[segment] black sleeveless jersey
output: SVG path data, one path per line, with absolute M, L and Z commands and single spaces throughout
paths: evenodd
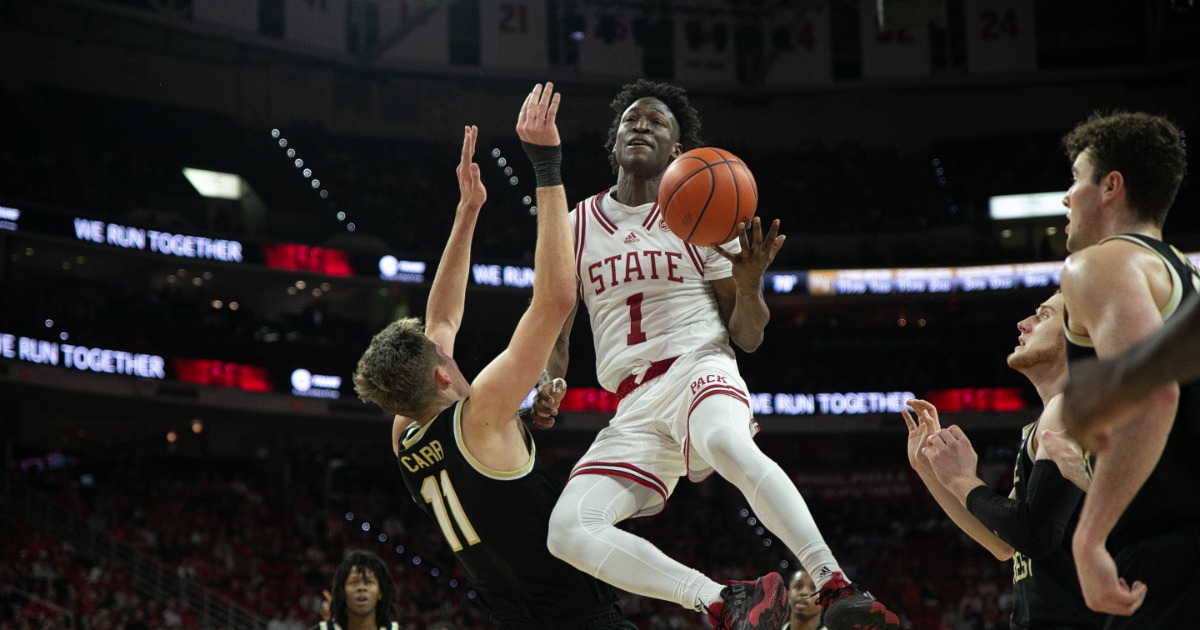
M 406 430 L 399 445 L 398 462 L 409 494 L 435 522 L 476 589 L 485 608 L 502 627 L 543 627 L 606 610 L 617 611 L 615 590 L 552 556 L 546 547 L 550 514 L 562 490 L 538 459 L 532 438 L 528 439 L 530 454 L 527 464 L 518 471 L 504 472 L 490 470 L 470 456 L 461 437 L 461 402 L 442 412 L 424 427 L 414 424 Z
M 1109 539 L 1109 548 L 1118 550 L 1130 544 L 1176 529 L 1200 527 L 1200 381 L 1180 383 L 1180 398 L 1176 417 L 1163 453 L 1148 479 L 1115 525 Z M 1171 297 L 1161 311 L 1165 320 L 1172 317 L 1182 301 L 1200 291 L 1200 274 L 1181 253 L 1163 242 L 1142 235 L 1127 234 L 1111 237 L 1137 243 L 1156 253 L 1164 262 L 1172 277 L 1173 290 Z M 1095 351 L 1087 337 L 1072 333 L 1067 329 L 1067 352 L 1069 362 L 1095 356 Z
M 1013 628 L 1070 627 L 1099 627 L 1104 616 L 1087 608 L 1082 593 L 1071 552 L 1072 539 L 1083 503 L 1080 499 L 1071 515 L 1059 547 L 1044 558 L 1030 558 L 1014 550 L 1013 561 L 1014 608 L 1011 619 Z M 1029 481 L 1032 477 L 1034 462 L 1031 436 L 1036 434 L 1038 421 L 1025 426 L 1014 470 L 1014 484 L 1016 500 L 1029 501 Z

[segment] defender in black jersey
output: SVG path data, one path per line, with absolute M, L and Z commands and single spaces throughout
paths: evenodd
M 940 429 L 935 406 L 923 400 L 908 401 L 919 416 L 914 420 L 905 409 L 903 413 L 909 429 L 909 458 L 931 493 L 956 524 L 1001 560 L 1013 559 L 1014 603 L 1010 626 L 1015 629 L 1098 629 L 1102 616 L 1088 609 L 1081 594 L 1070 553 L 1070 541 L 1090 472 L 1089 461 L 1076 445 L 1062 436 L 1060 389 L 1066 377 L 1066 359 L 1061 321 L 1062 295 L 1055 294 L 1039 306 L 1035 313 L 1018 323 L 1018 343 L 1008 358 L 1008 365 L 1024 374 L 1037 389 L 1046 407 L 1039 419 L 1024 428 L 1016 464 L 1013 491 L 1007 498 L 988 487 L 976 476 L 976 455 L 959 426 Z
M 1106 359 L 1123 353 L 1155 332 L 1200 285 L 1195 269 L 1174 250 L 1162 243 L 1162 226 L 1187 167 L 1179 129 L 1161 117 L 1135 112 L 1094 116 L 1075 128 L 1064 140 L 1075 180 L 1063 201 L 1068 209 L 1068 256 L 1061 279 L 1066 304 L 1064 318 L 1070 361 L 1092 354 Z M 1200 597 L 1200 432 L 1200 409 L 1195 382 L 1169 385 L 1148 395 L 1134 420 L 1109 435 L 1097 457 L 1093 481 L 1080 516 L 1072 548 L 1085 600 L 1092 609 L 1108 613 L 1104 628 L 1155 629 L 1195 627 L 1195 603 Z
M 465 447 L 462 411 L 465 404 L 461 402 L 445 410 L 426 425 L 410 424 L 401 438 L 397 457 L 407 489 L 415 501 L 436 521 L 459 563 L 463 566 L 492 617 L 505 628 L 623 628 L 612 588 L 552 556 L 545 545 L 550 513 L 561 491 L 537 457 L 533 438 L 527 434 L 528 458 L 522 467 L 509 471 L 496 471 L 477 461 Z
M 394 414 L 392 444 L 407 490 L 438 525 L 493 618 L 502 628 L 574 629 L 633 628 L 619 616 L 614 590 L 550 556 L 545 544 L 550 513 L 560 491 L 537 461 L 534 443 L 517 414 L 518 406 L 538 381 L 563 323 L 574 304 L 575 279 L 565 191 L 561 185 L 559 137 L 555 122 L 559 100 L 550 83 L 534 87 L 522 107 L 516 129 L 534 166 L 537 181 L 538 219 L 533 296 L 506 349 L 469 382 L 453 360 L 454 342 L 463 314 L 473 228 L 486 195 L 473 155 L 477 129 L 466 128 L 458 174 L 461 198 L 453 227 L 429 294 L 424 326 L 415 318 L 400 319 L 375 336 L 356 368 L 354 380 L 358 394 Z
M 1200 595 L 1200 379 L 1179 384 L 1177 411 L 1162 453 L 1146 481 L 1115 525 L 1108 539 L 1108 547 L 1112 549 L 1119 573 L 1128 582 L 1142 582 L 1148 587 L 1145 601 L 1133 617 L 1112 617 L 1104 628 L 1183 628 L 1196 624 L 1194 604 Z M 1180 253 L 1164 243 L 1140 234 L 1117 235 L 1107 240 L 1121 240 L 1136 243 L 1154 253 L 1169 271 L 1173 288 L 1168 304 L 1162 310 L 1163 319 L 1169 321 L 1182 301 L 1200 294 L 1200 275 Z M 1068 330 L 1067 352 L 1071 361 L 1096 357 L 1096 351 L 1086 336 L 1073 334 Z

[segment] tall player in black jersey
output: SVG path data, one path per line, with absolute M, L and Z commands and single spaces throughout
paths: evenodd
M 1011 627 L 1015 629 L 1098 629 L 1102 616 L 1086 608 L 1070 553 L 1070 542 L 1090 473 L 1088 461 L 1076 445 L 1063 436 L 1060 393 L 1067 374 L 1064 335 L 1061 320 L 1063 297 L 1057 293 L 1042 303 L 1034 313 L 1018 323 L 1018 343 L 1008 358 L 1008 365 L 1027 377 L 1041 396 L 1045 408 L 1039 418 L 1025 427 L 1014 472 L 1014 487 L 1007 498 L 990 489 L 976 474 L 977 456 L 964 433 L 957 425 L 941 430 L 936 408 L 922 399 L 907 402 L 918 413 L 915 419 L 906 411 L 902 412 L 909 430 L 908 455 L 911 463 L 942 508 L 960 528 L 1001 560 L 1013 559 L 1014 600 Z
M 473 228 L 486 195 L 473 156 L 477 129 L 467 127 L 458 172 L 461 195 L 455 222 L 430 292 L 424 325 L 417 318 L 400 319 L 375 336 L 359 363 L 353 379 L 359 395 L 395 415 L 392 440 L 404 481 L 413 499 L 435 520 L 494 620 L 503 628 L 576 629 L 633 628 L 620 617 L 613 589 L 550 555 L 545 544 L 550 513 L 561 491 L 537 458 L 535 444 L 517 414 L 518 406 L 539 379 L 562 325 L 574 302 L 575 279 L 566 198 L 560 175 L 560 141 L 556 124 L 559 97 L 550 84 L 535 86 L 521 109 L 516 129 L 537 173 L 538 226 L 532 302 L 518 324 L 507 348 L 469 383 L 453 359 L 454 342 L 463 314 Z
M 1061 277 L 1065 301 L 1064 321 L 1069 361 L 1092 356 L 1104 359 L 1120 355 L 1156 331 L 1200 285 L 1200 277 L 1183 256 L 1162 241 L 1162 226 L 1186 171 L 1186 155 L 1178 128 L 1162 117 L 1140 113 L 1093 115 L 1063 138 L 1075 180 L 1066 195 L 1068 256 Z M 1072 543 L 1084 598 L 1092 609 L 1108 613 L 1105 629 L 1195 628 L 1195 610 L 1200 584 L 1200 382 L 1192 381 L 1160 388 L 1145 399 L 1136 417 L 1109 435 L 1106 449 L 1098 454 L 1094 476 Z

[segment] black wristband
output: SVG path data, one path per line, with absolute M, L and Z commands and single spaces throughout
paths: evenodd
M 562 184 L 561 173 L 561 163 L 562 159 L 561 146 L 548 146 L 538 145 L 522 142 L 522 146 L 533 165 L 537 187 L 557 186 Z

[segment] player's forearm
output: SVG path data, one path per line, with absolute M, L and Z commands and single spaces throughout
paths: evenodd
M 1117 521 L 1149 477 L 1161 456 L 1172 427 L 1178 400 L 1178 386 L 1154 392 L 1146 402 L 1145 413 L 1112 433 L 1109 449 L 1098 455 L 1091 482 L 1075 534 L 1075 544 L 1077 549 L 1104 544 Z
M 1194 295 L 1182 305 L 1176 314 L 1164 323 L 1163 327 L 1142 343 L 1134 347 L 1124 356 L 1117 358 L 1118 381 L 1136 397 L 1144 396 L 1157 387 L 1172 381 L 1187 381 L 1200 377 L 1200 295 Z
M 575 281 L 572 237 L 570 231 L 565 190 L 562 185 L 537 187 L 538 213 L 538 230 L 535 254 L 535 275 L 531 308 L 551 307 L 556 326 L 560 326 L 574 304 Z
M 729 320 L 729 331 L 732 341 L 745 352 L 754 352 L 763 341 L 765 327 L 770 318 L 770 313 L 760 290 L 756 285 L 753 289 L 744 289 L 739 286 L 736 293 L 736 299 Z
M 578 297 L 562 326 L 547 364 L 546 370 L 551 378 L 565 378 L 569 362 L 569 346 L 570 336 L 578 306 Z
M 978 487 L 970 492 L 965 502 L 968 511 L 993 533 L 1021 553 L 1033 559 L 1044 558 L 1060 547 L 1070 519 L 1082 495 L 1081 491 L 1061 476 L 1055 464 L 1047 459 L 1035 463 L 1028 479 L 1024 499 L 1017 499 L 1001 496 L 985 486 Z
M 965 533 L 995 556 L 999 560 L 1004 561 L 1012 557 L 1013 551 L 1012 547 L 996 536 L 981 523 L 977 518 L 967 511 L 962 502 L 940 483 L 932 471 L 924 471 L 917 469 L 918 474 L 937 503 L 951 520 Z
M 452 228 L 432 283 L 427 303 L 426 316 L 426 327 L 439 326 L 447 326 L 456 331 L 460 326 L 464 310 L 465 294 L 469 276 L 470 256 L 473 239 L 473 234 L 478 216 L 479 206 L 467 206 L 460 202 Z

